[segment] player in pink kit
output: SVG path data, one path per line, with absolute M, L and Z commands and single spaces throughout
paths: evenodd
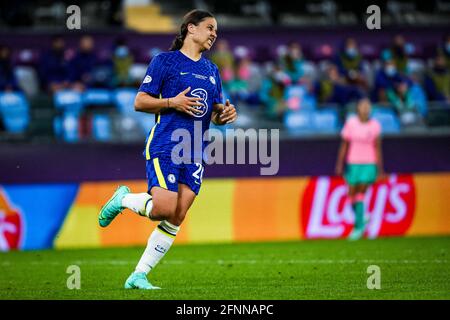
M 365 98 L 359 101 L 357 105 L 357 116 L 353 116 L 347 119 L 341 132 L 342 142 L 339 150 L 336 168 L 336 174 L 340 176 L 344 173 L 344 162 L 347 164 L 344 177 L 349 187 L 349 196 L 355 216 L 355 222 L 353 230 L 349 236 L 350 241 L 360 239 L 363 235 L 368 221 L 365 217 L 364 196 L 367 188 L 375 182 L 378 176 L 383 178 L 384 174 L 381 141 L 381 127 L 378 121 L 370 118 L 371 108 L 371 104 L 369 99 Z

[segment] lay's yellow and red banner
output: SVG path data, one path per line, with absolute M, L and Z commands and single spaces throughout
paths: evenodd
M 341 178 L 321 176 L 313 177 L 214 179 L 205 179 L 200 192 L 178 234 L 176 243 L 191 243 L 296 240 L 346 237 L 351 230 L 354 217 L 347 196 L 347 187 Z M 143 192 L 146 188 L 146 181 L 87 182 L 79 184 L 41 185 L 0 185 L 0 250 L 115 246 L 144 245 L 156 224 L 127 210 L 116 218 L 110 226 L 103 229 L 98 226 L 97 215 L 102 205 L 107 201 L 118 185 L 127 184 L 133 192 Z M 450 235 L 450 172 L 437 174 L 390 175 L 388 179 L 372 186 L 366 194 L 365 203 L 370 220 L 366 233 L 367 237 L 430 235 Z

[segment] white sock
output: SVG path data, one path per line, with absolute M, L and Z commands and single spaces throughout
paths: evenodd
M 153 207 L 153 203 L 152 196 L 147 193 L 127 193 L 122 200 L 122 206 L 127 208 L 142 216 L 146 216 L 150 218 L 150 214 Z
M 150 236 L 148 240 L 147 246 L 141 258 L 136 267 L 135 272 L 145 272 L 147 275 L 153 267 L 154 268 L 167 252 L 171 246 L 175 239 L 177 233 L 180 227 L 172 224 L 166 221 L 161 221 L 159 225 L 155 229 Z

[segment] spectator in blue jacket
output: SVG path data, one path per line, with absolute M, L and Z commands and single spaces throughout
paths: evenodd
M 378 71 L 375 78 L 375 97 L 378 102 L 392 104 L 400 114 L 407 111 L 413 111 L 416 107 L 411 95 L 410 90 L 413 84 L 411 80 L 397 70 L 395 60 L 391 59 L 387 59 L 384 63 L 383 68 Z
M 362 97 L 362 92 L 358 88 L 354 86 L 348 85 L 342 77 L 340 77 L 337 66 L 331 63 L 327 68 L 325 77 L 316 82 L 314 90 L 315 95 L 320 103 L 328 103 L 339 104 L 340 106 L 344 106 L 350 102 L 355 101 Z

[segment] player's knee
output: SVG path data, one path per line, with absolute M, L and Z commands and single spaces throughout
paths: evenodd
M 177 207 L 166 204 L 157 203 L 155 202 L 152 210 L 150 215 L 152 220 L 162 220 L 166 219 L 175 215 L 176 208 Z

